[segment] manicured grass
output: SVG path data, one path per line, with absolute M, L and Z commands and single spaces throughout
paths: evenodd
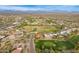
M 71 51 L 74 52 L 74 51 L 77 51 L 75 50 L 75 47 L 77 47 L 77 42 L 79 42 L 79 36 L 78 35 L 77 36 L 74 36 L 67 40 L 66 41 L 58 41 L 58 40 L 37 40 L 35 41 L 36 52 L 52 52 L 53 51 L 53 52 L 65 52 L 68 51 L 68 52 L 71 52 Z M 73 51 L 72 50 L 73 50 Z

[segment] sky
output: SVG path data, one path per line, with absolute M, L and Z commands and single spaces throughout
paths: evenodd
M 79 5 L 0 5 L 0 10 L 6 10 L 19 11 L 61 11 L 74 12 L 79 12 Z

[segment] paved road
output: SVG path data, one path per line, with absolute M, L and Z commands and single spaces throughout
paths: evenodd
M 29 48 L 28 52 L 31 53 L 35 53 L 35 48 L 34 39 L 34 35 L 31 34 L 28 41 L 28 50 Z

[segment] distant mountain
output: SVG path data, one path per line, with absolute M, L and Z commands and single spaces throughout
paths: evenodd
M 0 10 L 0 14 L 6 13 L 19 14 L 42 14 L 55 13 L 78 13 L 79 15 L 79 12 L 75 11 L 70 12 L 66 11 L 58 11 L 60 10 L 56 11 L 57 10 L 53 11 L 52 10 L 50 11 L 43 11 L 37 10 L 39 11 L 22 11 L 10 10 Z

